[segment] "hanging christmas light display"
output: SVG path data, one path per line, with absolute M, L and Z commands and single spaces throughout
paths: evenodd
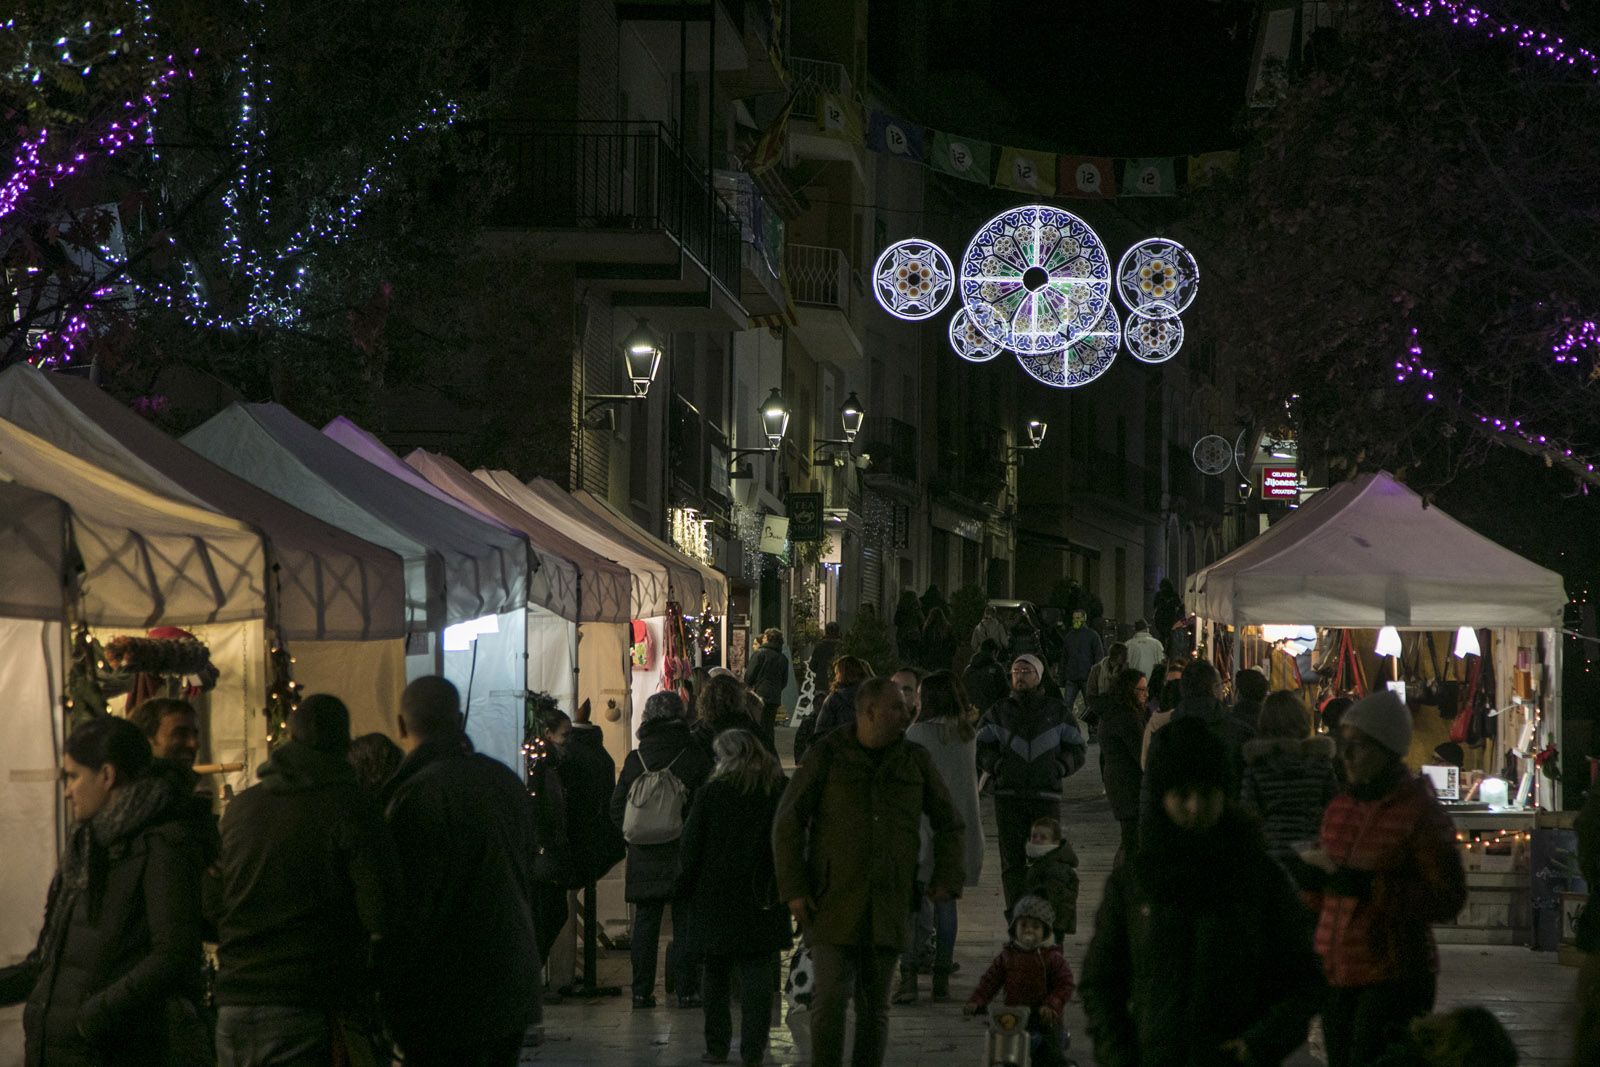
M 942 311 L 954 292 L 954 270 L 947 254 L 936 243 L 912 237 L 892 244 L 880 254 L 873 268 L 874 292 L 879 304 L 892 315 L 910 321 L 926 319 Z

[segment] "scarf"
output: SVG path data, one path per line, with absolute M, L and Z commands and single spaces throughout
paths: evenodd
M 109 848 L 133 836 L 177 806 L 182 798 L 176 785 L 165 775 L 150 775 L 115 789 L 103 808 L 88 820 L 77 824 L 69 839 L 59 875 L 62 897 L 57 913 L 64 915 L 78 894 L 88 891 L 91 911 L 97 911 L 109 860 Z

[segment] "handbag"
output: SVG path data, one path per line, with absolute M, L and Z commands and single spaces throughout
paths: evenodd
M 1451 722 L 1450 741 L 1472 747 L 1480 747 L 1486 742 L 1490 730 L 1489 717 L 1494 705 L 1495 680 L 1492 667 L 1480 656 L 1469 656 L 1468 677 L 1466 695 Z
M 1442 719 L 1453 720 L 1460 710 L 1461 696 L 1461 682 L 1449 677 L 1454 657 L 1447 656 L 1441 666 L 1434 632 L 1430 630 L 1425 636 L 1435 674 L 1422 688 L 1421 704 L 1436 707 Z

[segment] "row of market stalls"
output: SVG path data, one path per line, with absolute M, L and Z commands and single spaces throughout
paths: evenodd
M 32 944 L 64 825 L 58 778 L 61 745 L 72 716 L 101 701 L 120 713 L 139 696 L 182 689 L 193 694 L 204 719 L 202 762 L 215 767 L 219 791 L 254 782 L 291 679 L 302 692 L 334 692 L 351 708 L 354 732 L 394 732 L 400 691 L 411 677 L 443 672 L 463 693 L 469 735 L 477 749 L 520 769 L 529 692 L 548 693 L 570 712 L 587 698 L 618 762 L 631 747 L 643 700 L 691 666 L 681 614 L 725 611 L 724 576 L 676 551 L 598 499 L 499 471 L 469 471 L 449 458 L 418 450 L 402 459 L 346 418 L 317 430 L 275 404 L 235 404 L 178 442 L 86 381 L 18 366 L 0 374 L 0 675 L 11 711 L 0 719 L 0 845 L 12 861 L 0 868 L 0 958 L 19 958 Z M 198 642 L 206 663 L 161 660 Z
M 1268 670 L 1273 689 L 1303 690 L 1309 704 L 1389 687 L 1405 698 L 1413 713 L 1413 746 L 1406 762 L 1427 772 L 1457 825 L 1472 891 L 1467 908 L 1449 937 L 1458 941 L 1553 944 L 1560 938 L 1561 903 L 1550 891 L 1552 876 L 1534 857 L 1541 831 L 1561 829 L 1560 765 L 1563 610 L 1569 601 L 1560 576 L 1481 536 L 1383 473 L 1373 473 L 1328 488 L 1230 555 L 1191 576 L 1186 589 L 1187 608 L 1198 619 L 1198 646 L 1225 672 L 1260 665 Z

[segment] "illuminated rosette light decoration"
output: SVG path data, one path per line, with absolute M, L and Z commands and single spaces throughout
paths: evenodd
M 1079 217 L 1054 207 L 1034 205 L 1016 208 L 996 216 L 978 230 L 962 258 L 959 283 L 962 303 L 976 328 L 998 346 L 1022 354 L 1059 353 L 1094 329 L 1110 303 L 1111 265 L 1099 236 Z
M 873 270 L 875 296 L 880 305 L 892 315 L 910 321 L 926 319 L 940 312 L 950 300 L 955 290 L 955 271 L 947 254 L 934 242 L 912 238 L 891 244 L 879 255 Z
M 1176 317 L 1190 306 L 1198 292 L 1199 272 L 1195 259 L 1181 244 L 1165 238 L 1156 237 L 1143 240 L 1130 247 L 1120 259 L 1116 270 L 1118 292 L 1124 304 L 1132 314 L 1141 318 L 1164 319 Z
M 950 344 L 958 356 L 970 362 L 986 362 L 999 356 L 1003 350 L 974 326 L 965 308 L 960 308 L 952 317 L 948 328 Z
M 1130 318 L 1126 331 L 1126 341 L 1129 352 L 1137 359 L 1146 363 L 1155 364 L 1165 362 L 1177 354 L 1184 340 L 1184 328 L 1181 320 L 1174 315 L 1166 318 Z
M 1043 384 L 1056 388 L 1070 389 L 1087 385 L 1105 373 L 1114 362 L 1122 340 L 1122 325 L 1114 308 L 1108 306 L 1101 321 L 1094 329 L 1063 350 L 1045 353 L 1017 353 L 1017 360 L 1027 374 Z

